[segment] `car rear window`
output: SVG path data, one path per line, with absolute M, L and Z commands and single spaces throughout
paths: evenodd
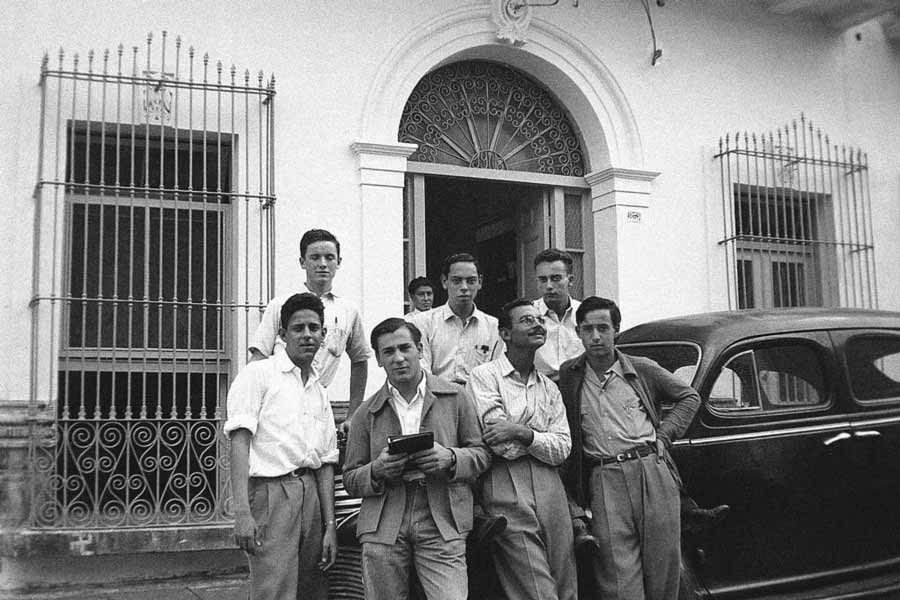
M 884 335 L 866 335 L 851 339 L 847 346 L 846 359 L 851 387 L 854 397 L 861 401 L 881 401 L 889 399 L 900 399 L 900 337 Z
M 629 355 L 650 358 L 677 376 L 685 383 L 691 385 L 701 358 L 700 348 L 695 344 L 687 342 L 659 342 L 657 343 L 641 343 L 616 345 L 620 350 Z
M 714 381 L 709 394 L 708 406 L 713 412 L 722 413 L 773 412 L 820 407 L 827 403 L 823 368 L 818 352 L 813 348 L 804 344 L 784 344 L 749 349 L 731 357 L 720 370 Z

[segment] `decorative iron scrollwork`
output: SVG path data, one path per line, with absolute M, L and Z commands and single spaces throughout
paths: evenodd
M 414 89 L 404 109 L 399 132 L 399 141 L 419 144 L 419 148 L 409 159 L 414 161 L 450 164 L 469 167 L 524 171 L 583 177 L 585 169 L 581 144 L 566 113 L 548 91 L 519 72 L 501 65 L 484 61 L 466 61 L 445 66 L 425 76 Z

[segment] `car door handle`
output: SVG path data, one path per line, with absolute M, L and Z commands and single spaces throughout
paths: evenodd
M 881 432 L 876 430 L 863 430 L 859 431 L 855 431 L 853 435 L 860 438 L 877 437 L 881 437 Z
M 829 446 L 840 441 L 846 440 L 851 438 L 851 434 L 846 432 L 841 432 L 834 435 L 823 441 L 823 446 Z

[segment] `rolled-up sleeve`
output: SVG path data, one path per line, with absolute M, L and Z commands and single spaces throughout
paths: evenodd
M 320 461 L 324 464 L 337 464 L 339 461 L 339 451 L 337 445 L 336 429 L 332 425 L 334 422 L 334 417 L 331 405 L 323 394 L 324 400 L 323 412 L 326 414 L 324 420 L 326 428 L 323 446 L 318 451 Z
M 351 362 L 366 362 L 372 355 L 372 351 L 366 338 L 364 329 L 361 318 L 358 312 L 354 310 L 350 316 L 351 320 L 349 324 L 350 334 L 347 339 L 346 348 L 347 355 Z
M 276 297 L 269 302 L 251 339 L 248 349 L 256 349 L 266 356 L 271 356 L 273 352 L 280 325 L 280 312 L 285 298 L 280 297 Z
M 251 435 L 255 435 L 257 429 L 260 410 L 265 389 L 260 368 L 261 362 L 247 364 L 238 374 L 229 390 L 226 402 L 227 419 L 224 425 L 224 432 L 227 437 L 232 431 L 242 428 L 249 430 Z

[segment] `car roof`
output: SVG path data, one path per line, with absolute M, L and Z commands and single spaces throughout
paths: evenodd
M 789 309 L 755 309 L 702 313 L 647 322 L 628 329 L 617 338 L 618 344 L 681 340 L 694 342 L 702 345 L 713 340 L 719 345 L 727 345 L 744 338 L 780 333 L 830 329 L 888 328 L 900 329 L 900 312 L 860 309 L 820 308 L 793 308 Z

